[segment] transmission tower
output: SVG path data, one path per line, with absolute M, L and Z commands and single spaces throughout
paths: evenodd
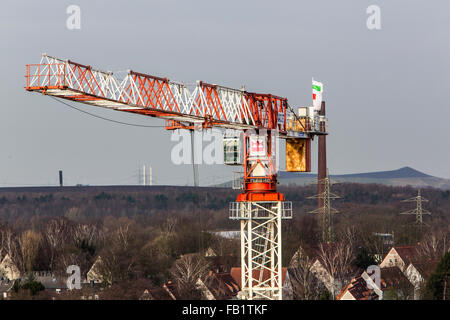
M 322 187 L 318 189 L 324 191 L 314 196 L 309 197 L 309 199 L 319 199 L 319 207 L 316 209 L 309 212 L 312 213 L 317 213 L 319 218 L 322 235 L 322 242 L 332 242 L 334 238 L 333 222 L 332 215 L 340 212 L 331 206 L 331 200 L 341 198 L 335 194 L 330 192 L 330 186 L 333 184 L 330 180 L 327 168 L 326 177 L 318 181 L 317 184 Z
M 425 209 L 423 209 L 422 202 L 427 202 L 429 201 L 421 196 L 421 191 L 419 188 L 418 193 L 419 194 L 415 197 L 401 201 L 404 202 L 416 202 L 416 208 L 411 210 L 400 213 L 401 214 L 413 214 L 417 217 L 416 218 L 415 222 L 421 229 L 423 225 L 423 216 L 424 214 L 431 215 L 431 214 L 432 213 Z

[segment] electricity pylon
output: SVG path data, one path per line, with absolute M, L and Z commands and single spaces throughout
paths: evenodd
M 404 202 L 416 202 L 416 208 L 411 210 L 400 213 L 401 214 L 413 214 L 417 217 L 416 218 L 415 222 L 421 229 L 423 225 L 423 216 L 424 214 L 431 215 L 431 214 L 432 213 L 425 209 L 423 209 L 422 202 L 427 202 L 429 201 L 421 196 L 421 195 L 421 191 L 419 188 L 418 192 L 418 196 L 409 199 L 403 200 L 401 201 Z
M 307 198 L 310 199 L 320 199 L 319 203 L 322 205 L 316 209 L 309 212 L 318 214 L 322 233 L 322 242 L 332 242 L 334 239 L 334 232 L 332 215 L 340 212 L 331 206 L 331 200 L 341 198 L 335 194 L 330 192 L 330 186 L 335 183 L 332 183 L 329 178 L 328 169 L 327 170 L 326 177 L 323 179 L 318 181 L 317 184 L 321 184 L 323 192 L 313 196 Z

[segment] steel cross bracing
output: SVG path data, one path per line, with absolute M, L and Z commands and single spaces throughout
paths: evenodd
M 331 192 L 330 187 L 332 183 L 331 183 L 327 169 L 326 177 L 323 179 L 317 182 L 323 186 L 323 192 L 319 194 L 314 196 L 308 197 L 308 199 L 316 199 L 318 198 L 322 200 L 323 206 L 309 212 L 319 214 L 322 237 L 322 242 L 332 242 L 334 239 L 333 219 L 332 215 L 340 212 L 331 206 L 331 200 L 340 198 L 339 196 Z
M 278 130 L 281 136 L 287 136 L 286 123 L 286 115 L 292 113 L 286 99 L 274 95 L 253 93 L 198 81 L 193 89 L 188 89 L 186 85 L 168 79 L 135 72 L 130 70 L 122 79 L 117 78 L 112 72 L 106 72 L 68 60 L 60 59 L 43 54 L 40 63 L 27 65 L 26 84 L 26 90 L 40 92 L 44 94 L 105 108 L 142 114 L 166 119 L 172 121 L 173 128 L 182 127 L 178 122 L 200 123 L 205 127 L 215 126 L 238 129 L 271 129 Z M 310 136 L 306 132 L 302 134 L 306 138 Z
M 247 202 L 234 202 L 230 203 L 230 219 L 240 220 L 241 226 L 241 299 L 245 299 L 282 300 L 282 295 L 283 279 L 282 275 L 281 234 L 281 219 L 292 219 L 292 206 L 291 202 L 278 201 L 256 202 L 249 201 Z
M 416 202 L 416 207 L 415 209 L 400 213 L 401 214 L 414 214 L 416 217 L 416 224 L 422 227 L 423 223 L 423 216 L 424 214 L 429 215 L 432 213 L 425 209 L 423 209 L 422 202 L 427 202 L 429 201 L 422 196 L 421 195 L 421 191 L 419 188 L 418 192 L 418 196 L 405 200 L 402 200 L 402 202 Z

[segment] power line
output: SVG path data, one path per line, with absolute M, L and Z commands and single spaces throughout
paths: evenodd
M 428 200 L 421 196 L 421 191 L 419 188 L 418 192 L 418 196 L 405 200 L 402 200 L 402 202 L 416 202 L 416 208 L 412 210 L 406 211 L 399 214 L 412 214 L 416 216 L 416 220 L 415 222 L 421 229 L 424 223 L 423 220 L 423 216 L 424 214 L 431 215 L 431 212 L 423 208 L 422 203 L 423 202 L 428 202 Z
M 322 204 L 319 208 L 314 210 L 310 211 L 310 213 L 317 213 L 319 216 L 323 242 L 330 242 L 334 240 L 334 235 L 333 220 L 332 215 L 340 212 L 331 206 L 331 200 L 341 198 L 335 194 L 330 192 L 330 186 L 333 184 L 330 180 L 328 172 L 328 169 L 327 169 L 325 178 L 321 180 L 317 181 L 317 184 L 322 185 L 324 191 L 314 196 L 308 197 L 308 199 L 320 199 Z
M 165 127 L 166 126 L 156 125 L 146 125 L 134 124 L 115 120 L 103 117 L 86 111 L 79 108 L 73 106 L 63 101 L 52 96 L 50 96 L 51 98 L 60 103 L 61 103 L 66 106 L 73 109 L 86 114 L 93 117 L 118 124 L 132 126 L 136 127 L 157 128 Z

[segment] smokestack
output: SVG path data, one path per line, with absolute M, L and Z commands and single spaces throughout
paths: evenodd
M 324 184 L 319 182 L 321 182 L 326 178 L 327 171 L 326 150 L 326 135 L 319 135 L 318 146 L 318 195 L 322 194 L 324 191 Z M 321 108 L 318 115 L 324 116 L 326 115 L 325 106 L 325 101 L 322 101 Z M 321 208 L 324 206 L 324 199 L 320 197 L 318 199 L 318 207 Z M 320 128 L 322 132 L 325 132 L 325 123 L 321 123 L 321 127 Z
M 143 165 L 142 177 L 143 181 L 142 179 L 142 185 L 145 186 L 146 184 L 146 174 L 145 165 Z
M 63 187 L 63 171 L 61 170 L 59 170 L 59 181 L 60 187 Z
M 152 168 L 150 165 L 149 170 L 149 185 L 152 186 Z

